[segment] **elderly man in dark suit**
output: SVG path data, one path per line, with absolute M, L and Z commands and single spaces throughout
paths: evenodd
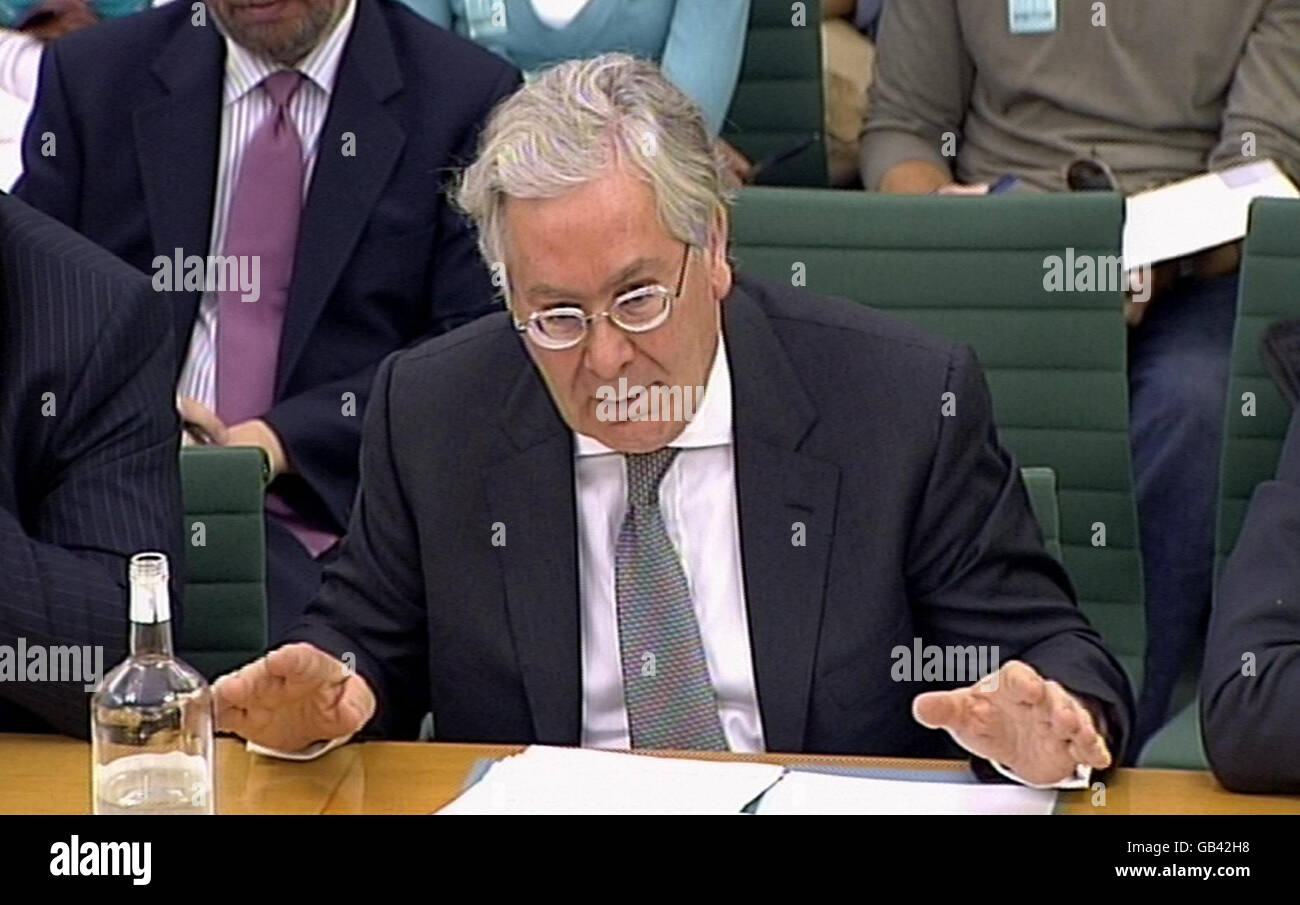
M 0 576 L 0 643 L 13 658 L 18 651 L 82 645 L 100 649 L 92 660 L 105 671 L 124 658 L 127 633 L 127 560 L 142 550 L 179 554 L 182 530 L 177 462 L 179 425 L 172 401 L 174 368 L 170 317 L 142 275 L 60 224 L 0 192 Z M 56 731 L 85 737 L 89 730 L 86 660 L 83 655 L 80 681 L 24 681 L 0 668 L 0 731 Z
M 205 6 L 176 3 L 75 34 L 48 48 L 24 148 L 25 175 L 15 192 L 154 277 L 154 289 L 171 294 L 182 415 L 200 442 L 263 447 L 274 478 L 268 493 L 268 577 L 273 638 L 297 617 L 318 586 L 321 564 L 332 557 L 355 494 L 360 423 L 377 364 L 392 351 L 475 318 L 493 306 L 490 276 L 475 255 L 472 230 L 449 206 L 441 190 L 450 167 L 470 154 L 481 122 L 494 104 L 517 87 L 518 73 L 487 51 L 434 26 L 390 0 L 214 0 Z
M 851 304 L 732 274 L 727 255 L 726 194 L 720 162 L 697 108 L 648 64 L 615 54 L 557 66 L 498 109 L 458 194 L 479 225 L 484 258 L 506 262 L 509 309 L 389 359 L 379 372 L 363 445 L 361 494 L 342 554 L 289 644 L 217 683 L 220 723 L 264 747 L 307 755 L 361 730 L 410 738 L 428 710 L 438 739 L 641 748 L 684 748 L 922 755 L 953 750 L 941 732 L 1018 778 L 1035 783 L 1083 782 L 1124 746 L 1131 717 L 1130 691 L 1118 666 L 1073 603 L 1066 574 L 1045 551 L 1014 461 L 997 443 L 985 381 L 969 350 Z M 914 648 L 992 652 L 987 677 L 903 663 Z

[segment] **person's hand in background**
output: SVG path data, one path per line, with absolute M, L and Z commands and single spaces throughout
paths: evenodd
M 183 425 L 186 445 L 225 445 L 226 427 L 219 417 L 209 408 L 191 397 L 181 397 L 177 396 L 177 408 Z
M 1127 293 L 1124 312 L 1126 324 L 1131 328 L 1137 327 L 1148 313 L 1150 308 L 1178 279 L 1184 264 L 1178 261 L 1169 261 L 1135 272 L 1130 277 L 1131 290 Z M 1217 279 L 1235 273 L 1240 269 L 1242 250 L 1241 242 L 1233 242 L 1205 250 L 1195 255 L 1185 264 L 1188 275 L 1202 281 Z
M 234 447 L 239 446 L 253 446 L 261 448 L 266 455 L 269 468 L 269 480 L 290 470 L 285 452 L 278 436 L 268 423 L 260 419 L 250 419 L 226 428 L 224 446 Z
M 999 671 L 964 689 L 919 694 L 912 705 L 915 718 L 927 728 L 945 729 L 956 742 L 972 754 L 997 763 L 1028 783 L 1047 785 L 1074 778 L 1079 765 L 1105 770 L 1112 761 L 1106 742 L 1085 705 L 1060 684 L 1043 678 L 1028 664 L 1015 660 L 1006 663 Z
M 743 154 L 726 141 L 719 138 L 716 143 L 730 173 L 737 182 L 742 185 L 748 184 L 753 176 L 754 164 Z
M 271 479 L 291 470 L 282 444 L 274 429 L 262 419 L 251 419 L 232 425 L 225 425 L 216 413 L 206 406 L 191 397 L 179 397 L 177 401 L 178 410 L 185 429 L 183 435 L 183 445 L 251 446 L 261 448 L 266 455 Z
M 1178 264 L 1166 263 L 1142 268 L 1128 273 L 1129 291 L 1125 293 L 1124 315 L 1125 323 L 1130 328 L 1135 328 L 1140 325 L 1154 303 L 1177 279 Z
M 991 186 L 987 183 L 970 184 L 948 183 L 935 190 L 933 194 L 949 196 L 962 196 L 975 197 L 989 195 Z
M 341 661 L 305 642 L 285 645 L 234 672 L 220 677 L 213 685 L 214 706 L 218 730 L 230 732 L 263 747 L 287 753 L 300 751 L 315 742 L 351 736 L 361 729 L 374 714 L 377 702 L 369 685 Z
M 47 43 L 67 34 L 97 23 L 99 19 L 91 9 L 86 0 L 42 0 L 18 30 Z
M 914 195 L 935 195 L 982 196 L 989 193 L 990 185 L 986 183 L 968 185 L 954 182 L 951 172 L 928 161 L 918 160 L 908 160 L 893 166 L 883 177 L 879 191 L 885 194 Z

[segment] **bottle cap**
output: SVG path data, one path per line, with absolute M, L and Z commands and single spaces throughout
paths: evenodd
M 170 621 L 169 588 L 169 569 L 166 555 L 158 552 L 141 552 L 131 557 L 129 568 L 130 594 L 130 618 L 131 622 L 149 624 Z

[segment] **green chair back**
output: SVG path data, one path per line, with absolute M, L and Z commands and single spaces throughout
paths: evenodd
M 721 136 L 756 163 L 805 145 L 802 151 L 764 170 L 756 179 L 764 185 L 827 186 L 828 179 L 824 130 L 824 109 L 820 27 L 821 19 L 821 0 L 793 4 L 787 0 L 752 0 L 750 18 L 740 75 Z
M 1243 522 L 1250 498 L 1257 484 L 1273 478 L 1281 448 L 1292 415 L 1291 408 L 1270 377 L 1261 354 L 1261 342 L 1268 328 L 1274 321 L 1300 318 L 1300 200 L 1262 199 L 1252 204 L 1249 234 L 1245 243 L 1232 356 L 1221 472 L 1217 550 L 1222 557 L 1231 551 Z
M 1029 496 L 1031 506 L 1042 533 L 1045 547 L 1058 561 L 1063 562 L 1063 554 L 1061 545 L 1059 503 L 1057 493 L 1057 481 L 1054 469 L 1043 467 L 1026 467 L 1021 469 L 1022 478 Z
M 210 679 L 238 667 L 262 654 L 267 646 L 267 601 L 265 587 L 265 532 L 263 498 L 267 470 L 263 452 L 254 448 L 183 447 L 180 456 L 185 531 L 185 561 L 184 614 L 177 646 L 179 656 Z
M 1137 759 L 1137 766 L 1144 767 L 1174 769 L 1207 770 L 1209 766 L 1202 739 L 1199 698 L 1190 703 L 1150 738 Z
M 990 382 L 1000 436 L 1022 462 L 1051 467 L 1058 481 L 1061 555 L 1087 613 L 1136 682 L 1144 646 L 1140 560 L 1130 468 L 1125 327 L 1121 315 L 1123 298 L 1119 291 L 1085 291 L 1077 279 L 1072 291 L 1045 291 L 1046 262 L 1055 255 L 1062 265 L 1119 256 L 1122 203 L 1114 194 L 1011 195 L 986 198 L 898 197 L 846 191 L 752 188 L 742 191 L 732 217 L 733 254 L 739 269 L 877 307 L 932 331 L 973 345 Z

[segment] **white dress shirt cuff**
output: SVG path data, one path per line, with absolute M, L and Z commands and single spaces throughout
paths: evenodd
M 315 742 L 298 751 L 288 752 L 262 746 L 252 741 L 246 742 L 246 749 L 250 752 L 279 759 L 298 761 L 309 761 L 317 758 L 347 742 L 352 736 L 347 735 L 332 739 Z
M 1088 788 L 1092 768 L 1084 765 L 1076 765 L 1074 776 L 1065 778 L 1054 783 L 1046 784 L 1030 783 L 995 761 L 988 762 L 1002 775 L 1015 782 L 1030 788 L 1046 790 L 1051 789 L 1068 790 Z

